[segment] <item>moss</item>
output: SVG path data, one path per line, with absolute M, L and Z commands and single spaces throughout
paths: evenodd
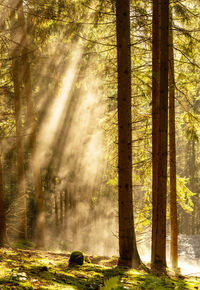
M 35 244 L 32 242 L 28 240 L 21 240 L 11 243 L 11 246 L 14 248 L 19 249 L 17 248 L 22 249 L 30 249 L 35 248 Z
M 85 263 L 82 265 L 77 265 L 74 267 L 67 267 L 66 256 L 51 253 L 25 250 L 9 251 L 5 250 L 0 252 L 2 259 L 0 270 L 0 289 L 12 289 L 12 287 L 17 287 L 13 289 L 50 289 L 80 289 L 84 290 L 91 289 L 112 289 L 108 287 L 111 287 L 116 290 L 129 289 L 167 289 L 197 289 L 200 284 L 200 278 L 196 277 L 190 277 L 190 278 L 170 276 L 163 275 L 158 277 L 152 273 L 141 270 L 128 270 L 122 267 L 105 266 L 89 263 Z M 103 257 L 104 264 L 111 264 L 110 258 Z

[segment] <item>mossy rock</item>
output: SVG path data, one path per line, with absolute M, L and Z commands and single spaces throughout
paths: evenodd
M 73 251 L 70 256 L 69 262 L 69 266 L 74 265 L 83 265 L 84 261 L 84 256 L 82 252 L 80 251 Z

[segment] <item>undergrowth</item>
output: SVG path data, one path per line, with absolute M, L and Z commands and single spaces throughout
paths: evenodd
M 196 277 L 180 277 L 162 275 L 164 276 L 157 276 L 143 270 L 138 271 L 133 269 L 131 270 L 116 266 L 116 257 L 109 258 L 103 257 L 94 257 L 90 256 L 86 261 L 91 261 L 91 263 L 86 262 L 81 266 L 68 266 L 69 254 L 60 254 L 43 251 L 28 250 L 22 249 L 0 249 L 0 289 L 81 289 L 99 289 L 103 290 L 142 289 L 200 289 L 200 278 Z

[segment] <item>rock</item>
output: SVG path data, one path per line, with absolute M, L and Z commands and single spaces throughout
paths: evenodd
M 42 266 L 41 268 L 40 266 L 40 271 L 44 272 L 42 271 L 48 271 L 48 270 L 47 266 Z
M 84 261 L 84 256 L 82 252 L 80 251 L 73 251 L 70 256 L 69 262 L 69 266 L 74 265 L 83 265 Z

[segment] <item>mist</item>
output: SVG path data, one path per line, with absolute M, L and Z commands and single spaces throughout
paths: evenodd
M 102 96 L 102 81 L 94 69 L 96 60 L 93 55 L 84 67 L 81 62 L 84 51 L 80 40 L 72 46 L 66 48 L 68 55 L 65 68 L 62 60 L 54 58 L 58 85 L 53 95 L 46 93 L 46 100 L 36 104 L 40 120 L 37 137 L 37 147 L 34 154 L 34 162 L 44 172 L 49 180 L 45 189 L 45 202 L 47 227 L 45 234 L 45 241 L 46 247 L 59 251 L 64 250 L 70 251 L 78 249 L 91 254 L 112 256 L 117 254 L 118 243 L 117 236 L 117 204 L 110 198 L 106 184 L 108 180 L 107 169 L 107 161 L 105 157 L 105 116 L 107 112 L 106 103 Z M 58 55 L 58 47 L 52 51 Z M 63 46 L 60 53 L 64 53 L 65 49 Z M 112 190 L 113 195 L 117 194 Z M 46 64 L 48 72 L 48 63 Z M 61 62 L 62 66 L 59 72 Z
M 88 1 L 88 7 L 71 0 L 70 9 L 66 10 L 55 1 L 55 8 L 45 3 L 43 9 L 32 1 L 22 3 L 29 30 L 25 34 L 16 7 L 6 6 L 2 8 L 3 17 L 0 23 L 4 32 L 2 48 L 2 64 L 3 69 L 0 106 L 2 110 L 0 129 L 3 185 L 5 197 L 7 236 L 10 245 L 14 245 L 17 241 L 31 241 L 33 248 L 37 248 L 38 236 L 44 236 L 44 250 L 49 251 L 68 253 L 78 249 L 88 255 L 105 256 L 119 256 L 118 223 L 118 156 L 117 91 L 117 60 L 115 34 L 115 8 L 110 7 L 107 13 L 101 15 L 101 4 L 97 14 L 95 1 Z M 152 159 L 151 76 L 149 70 L 151 43 L 141 44 L 141 39 L 150 32 L 139 31 L 136 39 L 140 40 L 135 49 L 132 73 L 132 100 L 133 196 L 134 220 L 138 248 L 141 260 L 149 266 L 151 258 L 152 194 Z M 199 224 L 198 167 L 199 162 L 198 139 L 199 133 L 197 117 L 192 116 L 199 112 L 189 113 L 179 105 L 187 102 L 180 97 L 176 102 L 177 110 L 177 182 L 179 233 L 179 259 L 178 266 L 183 275 L 200 276 L 200 254 L 198 247 L 200 240 Z M 22 48 L 27 48 L 26 54 L 30 66 L 29 95 L 23 78 L 25 61 Z M 16 60 L 19 62 L 18 78 L 19 111 L 16 112 L 15 90 L 16 86 L 12 70 Z M 170 268 L 170 255 L 169 206 L 167 206 L 167 262 Z M 19 172 L 19 165 L 17 139 L 21 142 L 23 161 L 23 177 Z M 22 215 L 26 232 L 23 238 L 20 234 Z M 14 25 L 9 24 L 10 11 L 14 12 Z M 21 120 L 21 132 L 17 134 L 16 125 Z M 24 184 L 24 193 L 19 195 L 20 184 Z M 32 103 L 32 119 L 29 123 L 30 103 Z M 194 92 L 194 105 L 199 105 Z M 141 58 L 141 52 L 145 46 L 145 55 Z M 11 58 L 13 50 L 19 54 Z M 130 25 L 138 25 L 135 19 Z M 16 39 L 12 39 L 12 33 L 17 35 Z M 167 194 L 169 195 L 169 177 Z M 41 213 L 38 219 L 39 205 Z M 131 35 L 133 43 L 135 36 Z

